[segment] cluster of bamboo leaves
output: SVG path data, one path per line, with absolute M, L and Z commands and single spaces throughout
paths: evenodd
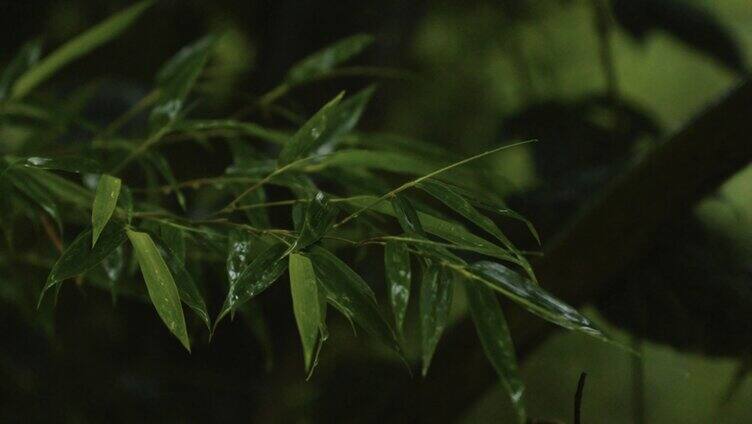
M 188 307 L 212 334 L 224 317 L 234 314 L 287 273 L 292 304 L 301 339 L 305 368 L 311 372 L 327 335 L 327 314 L 330 307 L 401 356 L 408 302 L 418 302 L 422 370 L 425 375 L 448 319 L 454 291 L 463 290 L 484 351 L 509 393 L 521 421 L 525 419 L 522 382 L 518 374 L 513 345 L 497 295 L 501 294 L 538 316 L 563 327 L 606 338 L 589 320 L 539 287 L 527 259 L 484 212 L 523 222 L 537 239 L 533 226 L 491 193 L 461 185 L 470 171 L 462 165 L 516 145 L 509 145 L 452 163 L 450 154 L 434 146 L 397 136 L 356 132 L 356 126 L 375 89 L 371 86 L 351 95 L 339 94 L 298 127 L 287 131 L 239 120 L 201 120 L 188 116 L 186 104 L 218 40 L 212 34 L 182 49 L 158 71 L 153 91 L 129 113 L 65 155 L 39 156 L 46 146 L 4 146 L 0 167 L 0 211 L 8 248 L 1 266 L 14 266 L 13 230 L 24 218 L 43 223 L 53 242 L 72 228 L 85 228 L 71 242 L 62 244 L 38 298 L 56 297 L 62 283 L 73 279 L 120 294 L 136 291 L 134 281 L 122 282 L 138 264 L 149 299 L 165 326 L 190 351 L 189 330 L 183 308 Z M 68 63 L 120 34 L 151 5 L 144 1 L 112 17 L 42 58 L 39 42 L 26 45 L 3 71 L 0 81 L 3 126 L 21 116 L 44 129 L 56 112 L 34 101 L 33 91 Z M 210 137 L 228 142 L 235 158 L 224 174 L 179 183 L 173 175 L 169 161 L 159 153 L 159 145 L 184 140 L 200 141 Z M 358 34 L 335 43 L 294 64 L 279 86 L 261 98 L 260 107 L 270 104 L 294 88 L 323 77 L 367 47 L 372 37 Z M 392 317 L 386 318 L 371 286 L 337 255 L 341 249 L 361 249 L 374 245 L 383 247 L 387 294 Z M 217 314 L 210 313 L 191 263 L 218 260 L 226 262 L 227 295 Z M 136 140 L 118 137 L 118 129 L 140 109 L 149 109 L 148 129 Z M 214 210 L 192 215 L 184 193 L 189 190 L 216 192 Z M 132 187 L 118 175 L 134 166 L 153 176 L 149 188 Z M 291 214 L 293 228 L 273 228 L 268 211 Z M 273 185 L 291 194 L 289 200 L 267 201 L 266 190 Z M 382 173 L 408 176 L 408 181 L 391 189 Z M 181 209 L 176 211 L 164 206 L 173 195 Z M 470 263 L 467 257 L 486 257 Z M 336 187 L 328 192 L 318 186 Z

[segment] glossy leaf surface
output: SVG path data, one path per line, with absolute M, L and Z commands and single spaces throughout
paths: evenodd
M 390 302 L 394 314 L 397 332 L 401 334 L 404 323 L 406 313 L 410 295 L 412 274 L 409 251 L 406 245 L 400 242 L 390 241 L 385 244 L 384 252 L 387 288 Z
M 419 304 L 422 362 L 422 375 L 427 374 L 432 358 L 442 334 L 447 324 L 452 301 L 453 285 L 453 276 L 451 272 L 429 261 L 424 269 L 421 285 Z
M 92 245 L 95 245 L 102 231 L 112 215 L 116 207 L 121 187 L 121 179 L 107 175 L 102 175 L 99 180 L 92 208 L 92 227 L 93 231 L 92 238 Z

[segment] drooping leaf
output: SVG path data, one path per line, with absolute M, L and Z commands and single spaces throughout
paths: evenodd
M 285 260 L 287 249 L 286 245 L 278 241 L 268 247 L 256 256 L 249 265 L 245 267 L 230 286 L 227 297 L 216 321 L 217 324 L 226 314 L 235 309 L 239 305 L 249 300 L 263 291 L 276 281 L 284 271 L 287 266 L 287 262 Z
M 36 65 L 30 68 L 17 79 L 12 89 L 12 97 L 17 99 L 23 97 L 40 84 L 44 82 L 62 67 L 93 50 L 116 37 L 126 29 L 151 5 L 153 1 L 147 0 L 138 3 L 112 16 L 69 41 L 47 56 Z
M 377 150 L 348 149 L 334 152 L 322 160 L 322 166 L 350 169 L 370 169 L 404 174 L 417 175 L 424 175 L 434 170 L 440 165 L 427 159 L 400 152 L 393 152 Z
M 531 266 L 526 259 L 491 219 L 481 213 L 468 201 L 449 186 L 437 180 L 431 179 L 420 181 L 417 186 L 459 214 L 496 238 L 517 258 L 517 263 L 525 269 L 533 281 L 535 281 Z
M 330 114 L 334 111 L 345 93 L 341 93 L 325 105 L 304 124 L 284 145 L 278 159 L 278 166 L 282 167 L 309 155 L 319 147 L 323 141 L 322 136 L 325 135 L 331 124 Z
M 324 315 L 321 309 L 322 305 L 315 273 L 311 260 L 300 254 L 294 253 L 289 256 L 289 270 L 293 308 L 294 313 L 303 348 L 306 373 L 311 370 L 317 343 L 321 331 Z
M 118 283 L 123 273 L 125 266 L 125 257 L 124 250 L 121 244 L 101 262 L 102 266 L 109 281 L 113 304 L 116 302 L 118 295 Z
M 285 78 L 285 82 L 289 84 L 299 84 L 314 78 L 320 77 L 340 64 L 348 60 L 359 53 L 366 47 L 373 42 L 373 37 L 365 34 L 357 34 L 338 41 L 329 46 L 306 57 L 291 67 Z
M 159 93 L 159 100 L 152 109 L 149 119 L 152 130 L 160 128 L 175 121 L 183 109 L 185 100 L 202 71 L 209 58 L 216 41 L 216 36 L 209 35 L 182 49 L 165 64 L 158 72 L 156 82 Z
M 125 213 L 126 224 L 130 224 L 131 222 L 134 208 L 133 203 L 133 198 L 131 190 L 125 185 L 121 185 L 121 191 L 120 195 L 118 199 L 118 207 L 122 208 Z
M 101 176 L 98 184 L 92 208 L 92 226 L 93 230 L 92 245 L 95 245 L 98 238 L 116 208 L 121 186 L 121 179 L 105 174 Z
M 58 202 L 74 205 L 78 207 L 87 209 L 91 207 L 94 197 L 94 193 L 75 183 L 54 173 L 40 169 L 23 167 L 12 170 L 27 179 L 35 181 L 46 189 Z
M 461 275 L 482 283 L 495 290 L 500 292 L 532 313 L 548 321 L 570 330 L 578 331 L 610 342 L 610 339 L 587 318 L 570 306 L 555 297 L 540 287 L 528 281 L 518 273 L 504 265 L 487 261 L 481 261 L 474 264 Z
M 211 330 L 211 323 L 207 308 L 203 298 L 196 284 L 188 271 L 186 270 L 184 262 L 173 249 L 175 246 L 171 246 L 164 240 L 160 240 L 159 252 L 163 258 L 171 273 L 178 291 L 180 300 L 193 310 L 205 324 Z M 162 228 L 170 226 L 163 225 Z
M 419 304 L 421 339 L 422 361 L 422 374 L 426 376 L 434 353 L 448 320 L 451 305 L 454 282 L 452 272 L 433 263 L 428 261 L 424 269 L 421 285 Z
M 182 229 L 174 225 L 169 225 L 165 223 L 161 223 L 159 226 L 159 238 L 172 253 L 180 262 L 185 263 L 186 252 L 185 235 Z
M 101 233 L 97 244 L 93 248 L 90 241 L 92 237 L 92 231 L 88 230 L 81 233 L 74 240 L 64 251 L 53 267 L 48 277 L 39 299 L 40 303 L 44 295 L 48 290 L 64 280 L 81 274 L 96 266 L 106 258 L 125 241 L 126 235 L 122 223 L 115 220 L 110 220 Z
M 328 301 L 351 321 L 356 323 L 368 333 L 376 338 L 399 353 L 399 346 L 394 333 L 380 312 L 373 292 L 364 280 L 342 261 L 326 249 L 314 245 L 307 256 L 311 259 L 315 272 Z
M 194 132 L 225 131 L 242 135 L 262 140 L 276 144 L 285 144 L 289 139 L 291 134 L 263 127 L 255 123 L 230 120 L 183 120 L 177 123 L 172 127 L 173 131 L 193 133 Z
M 168 267 L 151 237 L 146 233 L 126 230 L 145 281 L 150 298 L 158 314 L 167 327 L 178 339 L 185 348 L 190 352 L 190 344 L 179 294 L 176 284 Z
M 390 241 L 386 243 L 384 252 L 387 287 L 390 301 L 395 318 L 396 327 L 398 334 L 401 334 L 407 309 L 410 293 L 412 275 L 409 251 L 406 245 L 400 242 Z
M 34 40 L 25 44 L 19 51 L 13 59 L 5 68 L 0 76 L 0 101 L 7 98 L 14 83 L 20 76 L 37 63 L 41 55 L 41 42 L 38 40 Z
M 519 424 L 525 424 L 526 416 L 523 396 L 524 392 L 524 385 L 518 371 L 516 357 L 512 340 L 503 312 L 494 291 L 485 286 L 469 281 L 464 284 L 468 305 L 477 333 L 486 356 L 496 371 L 505 389 L 509 395 L 516 413 Z
M 103 169 L 100 163 L 93 159 L 79 156 L 61 156 L 59 157 L 30 157 L 26 159 L 25 166 L 33 167 L 41 169 L 58 170 L 76 173 L 101 173 Z
M 407 197 L 397 194 L 391 201 L 394 212 L 403 230 L 408 234 L 426 237 L 426 233 L 423 227 L 420 219 L 416 211 Z
M 327 197 L 324 193 L 319 191 L 314 198 L 308 204 L 305 210 L 305 216 L 301 227 L 300 234 L 294 245 L 295 249 L 300 250 L 316 242 L 325 235 L 328 230 L 331 229 L 338 212 L 337 208 L 329 202 Z

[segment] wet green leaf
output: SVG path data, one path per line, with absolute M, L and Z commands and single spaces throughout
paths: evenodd
M 91 247 L 92 231 L 88 230 L 81 233 L 74 240 L 64 251 L 53 267 L 48 277 L 39 299 L 40 304 L 44 295 L 48 290 L 64 280 L 68 279 L 83 273 L 96 266 L 116 250 L 127 239 L 122 223 L 115 220 L 110 220 L 101 233 L 97 244 Z
M 317 343 L 322 325 L 323 317 L 317 280 L 311 261 L 305 256 L 294 253 L 289 256 L 289 270 L 293 308 L 294 313 L 303 348 L 306 373 L 311 370 Z
M 25 167 L 21 167 L 13 170 L 28 179 L 36 181 L 46 189 L 53 195 L 55 199 L 62 203 L 71 204 L 75 205 L 81 208 L 87 209 L 91 207 L 94 197 L 94 193 L 75 183 L 54 173 L 45 170 Z
M 407 246 L 400 242 L 390 241 L 386 243 L 384 252 L 387 287 L 392 308 L 395 318 L 397 332 L 401 334 L 407 309 L 410 294 L 411 278 L 411 265 L 409 252 Z
M 300 250 L 316 242 L 323 237 L 332 226 L 339 210 L 334 205 L 330 204 L 326 195 L 322 192 L 318 192 L 314 198 L 308 204 L 305 210 L 304 220 L 301 227 L 300 234 L 294 245 L 295 249 Z
M 317 277 L 328 301 L 351 321 L 356 323 L 368 333 L 376 338 L 399 353 L 399 346 L 394 333 L 380 312 L 373 292 L 364 280 L 342 261 L 326 249 L 313 245 L 307 255 L 311 259 Z
M 175 124 L 172 128 L 173 131 L 182 132 L 212 132 L 225 131 L 230 133 L 243 135 L 276 144 L 284 144 L 290 139 L 291 135 L 285 132 L 269 129 L 254 123 L 231 120 L 184 120 Z
M 469 280 L 464 284 L 468 305 L 477 333 L 486 356 L 496 371 L 511 400 L 520 424 L 525 424 L 526 416 L 523 396 L 524 392 L 524 385 L 518 371 L 514 348 L 508 326 L 495 292 L 487 287 Z
M 110 219 L 116 207 L 121 187 L 121 179 L 107 175 L 102 175 L 99 180 L 92 208 L 92 226 L 93 230 L 92 245 L 95 245 L 97 240 L 105 226 Z
M 37 86 L 45 81 L 57 71 L 64 66 L 116 37 L 126 29 L 151 5 L 153 1 L 142 1 L 110 17 L 64 44 L 20 76 L 13 85 L 12 98 L 20 98 L 24 96 Z
M 216 41 L 216 36 L 209 35 L 182 49 L 175 55 L 159 70 L 156 80 L 156 84 L 159 91 L 159 100 L 152 109 L 149 119 L 151 127 L 153 131 L 171 123 L 176 120 L 183 109 L 185 100 L 197 80 L 209 58 Z
M 417 235 L 423 237 L 427 236 L 420 219 L 416 211 L 407 197 L 397 194 L 391 201 L 394 212 L 403 230 L 409 235 Z
M 434 353 L 448 320 L 452 301 L 453 285 L 453 273 L 447 269 L 438 266 L 431 261 L 427 261 L 421 282 L 421 287 L 419 303 L 422 359 L 422 374 L 426 376 Z
M 196 284 L 191 276 L 186 269 L 184 262 L 173 249 L 175 246 L 171 246 L 163 239 L 159 241 L 159 251 L 170 271 L 172 275 L 179 294 L 180 300 L 193 310 L 205 324 L 211 330 L 211 323 L 207 308 L 203 298 Z M 170 226 L 163 225 L 162 228 Z
M 610 342 L 610 339 L 587 318 L 570 306 L 555 297 L 540 287 L 532 283 L 513 270 L 503 265 L 487 261 L 482 261 L 474 264 L 461 274 L 466 277 L 476 280 L 495 290 L 500 292 L 532 313 L 548 321 L 570 330 L 578 331 Z
M 337 144 L 341 141 L 340 137 L 354 129 L 359 121 L 366 106 L 375 92 L 375 86 L 372 85 L 345 99 L 337 105 L 330 115 L 328 124 L 324 134 L 318 142 L 319 147 L 315 150 L 317 154 L 327 154 L 333 151 Z
M 284 145 L 278 159 L 278 166 L 282 167 L 291 163 L 297 160 L 308 156 L 314 151 L 326 140 L 321 137 L 326 135 L 331 123 L 331 119 L 330 114 L 334 111 L 345 94 L 341 93 L 325 105 L 304 124 Z
M 101 173 L 103 169 L 101 165 L 97 161 L 90 158 L 75 156 L 62 156 L 58 157 L 28 157 L 24 163 L 25 166 L 43 169 L 54 170 L 58 170 L 76 173 Z
M 150 298 L 158 314 L 167 327 L 178 339 L 186 349 L 190 352 L 190 343 L 188 337 L 186 325 L 180 300 L 180 295 L 172 275 L 153 240 L 147 233 L 127 230 L 127 235 L 131 242 L 136 257 L 139 263 Z
M 423 175 L 430 172 L 438 167 L 439 165 L 426 159 L 399 152 L 394 152 L 374 150 L 348 149 L 346 150 L 336 151 L 322 160 L 322 166 L 350 169 L 371 169 L 411 175 Z
M 180 262 L 185 263 L 186 251 L 185 235 L 183 230 L 174 225 L 169 225 L 165 223 L 161 223 L 159 226 L 159 238 L 172 253 Z
M 338 41 L 329 46 L 306 57 L 291 67 L 285 78 L 285 82 L 289 84 L 298 84 L 322 76 L 332 69 L 356 55 L 373 42 L 373 37 L 365 34 L 357 34 Z
M 230 285 L 227 297 L 216 321 L 217 323 L 228 313 L 249 300 L 263 291 L 276 281 L 284 271 L 287 266 L 285 259 L 287 250 L 287 246 L 280 242 L 275 242 L 253 258 L 250 264 L 243 269 Z

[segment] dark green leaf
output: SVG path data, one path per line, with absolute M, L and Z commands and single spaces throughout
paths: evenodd
M 341 93 L 325 105 L 312 117 L 287 141 L 279 155 L 278 164 L 280 167 L 291 163 L 297 160 L 308 156 L 314 151 L 326 140 L 321 138 L 330 130 L 331 120 L 330 114 L 334 111 L 345 93 Z
M 452 300 L 453 286 L 453 273 L 449 270 L 438 266 L 432 262 L 428 261 L 424 269 L 421 286 L 419 306 L 422 356 L 422 374 L 426 376 L 434 353 L 448 320 Z
M 402 333 L 403 326 L 408 304 L 410 294 L 411 278 L 411 267 L 409 251 L 406 245 L 400 242 L 390 241 L 386 243 L 384 252 L 387 287 L 392 308 L 395 318 L 396 328 L 398 333 Z
M 404 153 L 375 150 L 348 149 L 335 152 L 323 159 L 321 163 L 323 166 L 350 169 L 371 169 L 411 175 L 424 175 L 438 168 L 440 165 L 424 158 L 419 157 Z
M 93 248 L 90 241 L 92 236 L 91 230 L 84 231 L 75 238 L 71 245 L 66 248 L 51 270 L 40 296 L 40 303 L 46 291 L 62 281 L 83 273 L 99 264 L 121 245 L 127 238 L 122 223 L 112 219 L 105 227 L 100 236 L 97 244 Z
M 398 194 L 391 201 L 394 212 L 403 230 L 409 235 L 415 235 L 423 237 L 426 237 L 426 233 L 424 230 L 418 215 L 408 198 L 402 195 Z
M 169 185 L 176 196 L 179 204 L 184 211 L 186 208 L 186 204 L 185 197 L 182 191 L 179 187 L 178 182 L 173 173 L 168 161 L 161 155 L 155 152 L 151 152 L 145 156 L 149 161 L 162 176 Z
M 230 285 L 227 297 L 216 321 L 218 323 L 226 314 L 235 309 L 239 305 L 246 302 L 263 291 L 276 281 L 284 271 L 287 265 L 285 258 L 287 250 L 287 246 L 280 242 L 276 242 L 257 255 L 248 266 L 246 266 Z
M 359 53 L 373 41 L 373 37 L 365 34 L 358 34 L 338 41 L 323 49 L 308 56 L 291 67 L 285 78 L 285 82 L 289 84 L 298 84 L 322 76 L 338 65 L 348 60 Z
M 163 223 L 159 224 L 159 238 L 172 253 L 180 262 L 185 263 L 186 252 L 185 235 L 182 229 L 176 226 Z
M 174 279 L 181 301 L 192 309 L 206 325 L 208 329 L 211 329 L 210 318 L 203 298 L 198 288 L 190 274 L 186 271 L 184 260 L 180 259 L 177 253 L 172 249 L 176 246 L 171 246 L 163 238 L 160 242 L 160 253 L 169 269 Z M 161 229 L 170 226 L 162 225 Z
M 12 98 L 20 98 L 24 96 L 39 84 L 44 82 L 58 70 L 64 66 L 116 37 L 132 24 L 152 3 L 152 1 L 142 1 L 112 16 L 69 41 L 47 56 L 35 66 L 32 67 L 16 80 L 12 92 Z
M 322 192 L 318 192 L 314 198 L 308 204 L 306 208 L 305 217 L 300 231 L 300 235 L 294 246 L 295 249 L 300 250 L 316 242 L 323 237 L 332 226 L 339 210 L 329 202 L 327 196 Z
M 293 308 L 294 313 L 303 348 L 306 373 L 311 370 L 317 343 L 322 325 L 323 319 L 318 285 L 312 263 L 307 257 L 294 253 L 289 256 L 289 270 Z
M 135 255 L 138 260 L 150 298 L 158 314 L 167 327 L 180 341 L 186 349 L 190 352 L 190 344 L 178 290 L 172 275 L 168 267 L 151 237 L 146 233 L 127 230 L 127 234 L 134 249 Z
M 215 36 L 209 35 L 182 49 L 165 64 L 159 71 L 157 75 L 157 88 L 159 92 L 159 100 L 153 108 L 149 120 L 153 131 L 175 121 L 183 109 L 185 100 L 197 80 L 210 56 L 216 40 Z
M 329 119 L 329 123 L 326 128 L 326 132 L 318 142 L 319 147 L 315 150 L 317 154 L 327 154 L 333 151 L 339 141 L 341 136 L 350 132 L 358 123 L 366 106 L 372 97 L 376 87 L 372 85 L 349 97 L 336 106 L 330 115 Z
M 362 278 L 334 255 L 325 249 L 315 245 L 311 247 L 309 256 L 313 263 L 315 272 L 328 301 L 350 320 L 356 323 L 368 333 L 375 337 L 388 346 L 399 352 L 399 346 L 394 333 L 379 311 L 373 292 Z
M 208 132 L 225 131 L 239 134 L 277 144 L 283 144 L 287 142 L 292 134 L 266 128 L 254 123 L 231 120 L 185 120 L 177 123 L 172 127 L 173 131 L 186 132 Z
M 23 193 L 43 210 L 56 222 L 58 228 L 62 233 L 62 220 L 58 205 L 44 186 L 35 180 L 26 178 L 25 179 L 21 173 L 11 170 L 6 174 L 14 186 Z
M 468 304 L 476 330 L 486 356 L 498 374 L 503 385 L 509 395 L 518 418 L 518 422 L 522 424 L 526 423 L 526 416 L 523 397 L 524 391 L 524 385 L 518 371 L 513 342 L 503 312 L 494 291 L 487 287 L 469 280 L 464 284 Z
M 13 171 L 23 175 L 26 179 L 33 180 L 46 188 L 58 201 L 87 209 L 91 207 L 94 197 L 94 193 L 73 182 L 54 173 L 39 169 L 24 167 L 15 169 Z
M 102 175 L 99 180 L 92 208 L 92 224 L 93 232 L 92 245 L 95 245 L 98 238 L 116 208 L 121 186 L 121 179 L 107 175 Z
M 29 157 L 23 165 L 43 169 L 58 170 L 76 173 L 101 173 L 103 169 L 101 165 L 96 161 L 90 158 L 75 156 L 62 156 L 53 158 L 43 157 Z
M 463 275 L 470 278 L 481 282 L 493 289 L 498 291 L 524 307 L 529 311 L 544 319 L 567 329 L 578 331 L 607 341 L 611 340 L 587 318 L 570 306 L 550 294 L 538 286 L 528 281 L 518 273 L 503 265 L 487 261 L 481 261 L 472 265 Z

